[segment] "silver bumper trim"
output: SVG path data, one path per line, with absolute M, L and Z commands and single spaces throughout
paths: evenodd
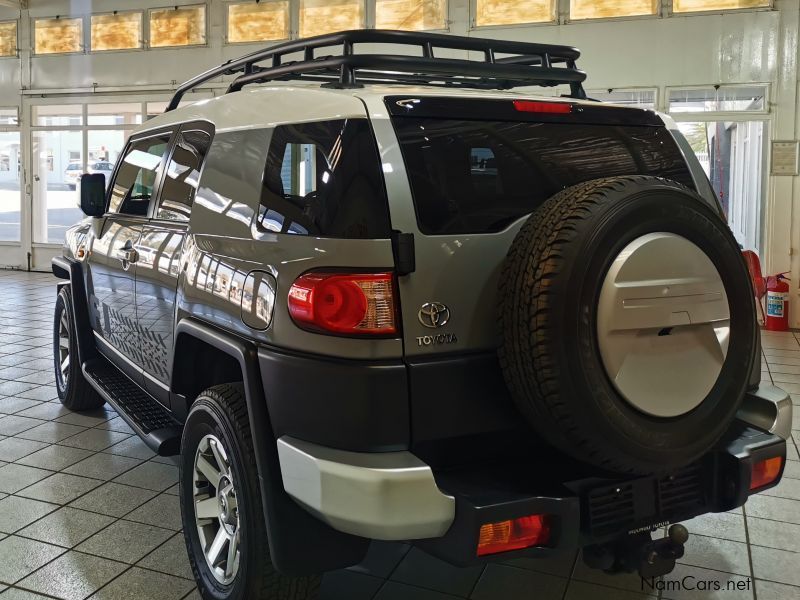
M 778 387 L 767 384 L 762 384 L 755 390 L 747 393 L 743 402 L 737 414 L 738 418 L 787 440 L 791 434 L 793 409 L 791 399 L 788 393 Z
M 277 442 L 284 488 L 291 497 L 310 512 L 339 531 L 377 540 L 402 540 L 441 537 L 450 528 L 455 516 L 455 499 L 442 493 L 437 486 L 431 468 L 409 452 L 361 453 L 338 450 L 283 436 Z

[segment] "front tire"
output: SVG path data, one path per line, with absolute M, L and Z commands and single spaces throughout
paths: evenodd
M 72 411 L 82 411 L 99 408 L 105 404 L 104 400 L 85 379 L 78 360 L 76 329 L 69 285 L 65 285 L 60 290 L 56 302 L 54 320 L 53 343 L 55 377 L 58 396 L 64 406 Z
M 192 406 L 185 425 L 181 448 L 180 495 L 184 535 L 190 562 L 201 596 L 207 600 L 312 600 L 318 598 L 320 576 L 288 577 L 277 572 L 271 562 L 257 471 L 243 386 L 239 384 L 225 384 L 210 388 L 201 394 Z

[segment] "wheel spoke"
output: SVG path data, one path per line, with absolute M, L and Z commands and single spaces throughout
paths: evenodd
M 238 531 L 231 539 L 229 544 L 226 565 L 225 572 L 225 577 L 231 577 L 234 572 L 234 568 L 238 559 L 237 555 L 239 542 L 239 535 Z
M 213 519 L 218 517 L 219 510 L 217 500 L 215 496 L 211 496 L 201 500 L 195 500 L 195 514 L 198 519 Z
M 69 348 L 69 338 L 66 336 L 60 336 L 59 339 L 59 348 L 66 350 L 70 349 Z
M 216 441 L 212 441 L 210 444 L 210 447 L 214 456 L 220 471 L 223 474 L 229 474 L 229 466 L 227 460 L 224 455 Z
M 225 545 L 230 540 L 224 528 L 221 527 L 218 531 L 212 543 L 207 552 L 207 556 L 208 560 L 211 565 L 216 565 L 219 558 Z
M 69 369 L 70 358 L 69 354 L 67 354 L 63 361 L 61 363 L 61 368 L 62 374 L 66 374 L 68 367 Z
M 196 461 L 196 468 L 209 482 L 216 490 L 222 475 L 203 455 L 199 455 Z

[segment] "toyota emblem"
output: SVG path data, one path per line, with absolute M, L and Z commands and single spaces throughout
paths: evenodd
M 445 305 L 438 302 L 429 302 L 422 305 L 418 313 L 418 318 L 421 324 L 428 328 L 438 328 L 447 324 L 450 318 L 450 309 Z

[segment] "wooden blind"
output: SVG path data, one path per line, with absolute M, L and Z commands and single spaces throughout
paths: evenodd
M 570 18 L 574 20 L 649 15 L 655 15 L 658 9 L 658 0 L 570 0 Z
M 376 0 L 376 28 L 383 29 L 418 30 L 444 29 L 447 24 L 447 0 Z
M 343 30 L 359 29 L 363 27 L 364 13 L 364 0 L 300 0 L 300 37 L 306 37 Z
M 35 19 L 34 24 L 34 54 L 49 54 L 81 52 L 83 48 L 83 18 L 63 18 L 61 19 Z
M 289 35 L 289 0 L 282 0 L 269 2 L 229 4 L 228 9 L 227 37 L 230 43 L 237 43 L 288 39 Z
M 135 49 L 140 48 L 142 44 L 142 13 L 136 12 L 127 12 L 114 14 L 95 15 L 91 16 L 91 51 L 97 51 Z
M 758 8 L 771 6 L 769 0 L 674 0 L 673 9 L 675 13 L 717 10 L 725 10 L 747 8 Z
M 555 12 L 555 0 L 477 0 L 476 21 L 476 26 L 509 25 L 524 23 L 548 22 L 554 20 Z
M 0 56 L 15 56 L 17 52 L 17 21 L 9 21 L 7 22 L 0 22 Z
M 174 8 L 151 10 L 149 19 L 150 25 L 150 47 L 165 47 L 201 45 L 206 43 L 206 5 L 197 5 Z

